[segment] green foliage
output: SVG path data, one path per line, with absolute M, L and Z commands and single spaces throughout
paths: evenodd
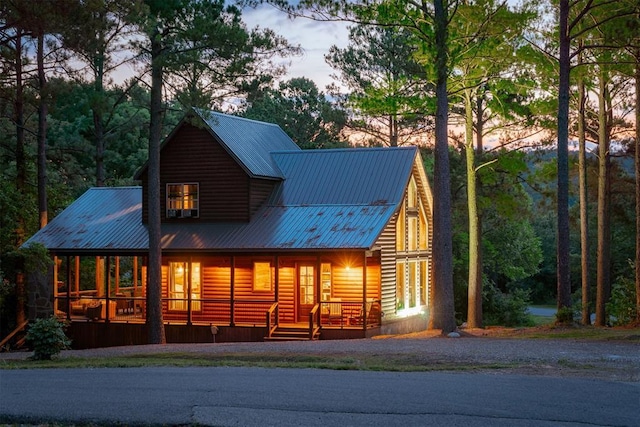
M 33 348 L 34 353 L 31 357 L 32 360 L 51 360 L 53 356 L 58 355 L 61 351 L 70 347 L 71 342 L 65 334 L 65 323 L 60 320 L 57 317 L 53 316 L 48 318 L 41 318 L 34 321 L 29 327 L 26 337 L 26 342 Z
M 575 310 L 570 307 L 563 307 L 557 310 L 556 317 L 556 324 L 563 324 L 568 325 L 573 324 L 575 317 Z
M 5 310 L 4 306 L 5 298 L 13 292 L 15 285 L 10 280 L 5 277 L 4 273 L 0 269 L 0 311 L 4 312 Z
M 614 318 L 613 324 L 617 325 L 626 325 L 637 321 L 636 294 L 635 283 L 634 281 L 624 277 L 620 277 L 613 285 L 610 301 L 606 305 L 606 310 L 608 314 Z
M 333 148 L 347 145 L 341 135 L 347 119 L 345 112 L 334 107 L 318 89 L 314 82 L 306 78 L 296 78 L 280 83 L 278 90 L 267 89 L 249 100 L 250 105 L 244 114 L 244 117 L 278 124 L 301 148 Z
M 483 307 L 484 321 L 485 325 L 499 325 L 512 327 L 515 326 L 533 326 L 534 323 L 527 311 L 529 304 L 530 306 L 529 292 L 522 289 L 515 289 L 508 293 L 503 293 L 495 286 L 489 282 L 485 282 L 483 286 Z

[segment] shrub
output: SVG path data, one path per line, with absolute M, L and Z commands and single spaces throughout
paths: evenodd
M 34 360 L 51 360 L 52 356 L 59 354 L 64 349 L 69 348 L 71 342 L 65 334 L 64 331 L 66 324 L 54 316 L 47 318 L 41 318 L 34 321 L 29 327 L 26 337 L 26 342 L 33 348 L 34 353 L 30 358 Z
M 483 296 L 483 310 L 484 324 L 489 325 L 518 326 L 533 326 L 534 323 L 527 310 L 530 303 L 528 290 L 518 289 L 514 289 L 508 294 L 502 292 L 494 285 L 490 282 L 485 282 Z
M 568 325 L 573 324 L 575 316 L 575 312 L 573 308 L 569 307 L 562 307 L 557 311 L 556 316 L 556 324 L 561 324 Z
M 634 281 L 627 278 L 621 277 L 613 285 L 610 300 L 606 305 L 607 314 L 614 318 L 614 325 L 624 325 L 632 323 L 637 319 L 636 306 L 636 293 Z

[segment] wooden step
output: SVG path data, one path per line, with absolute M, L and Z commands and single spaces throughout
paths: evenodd
M 309 331 L 306 329 L 292 328 L 282 327 L 284 328 L 278 328 L 272 333 L 271 337 L 264 337 L 264 341 L 303 341 L 310 340 L 309 335 Z M 313 337 L 313 339 L 318 339 L 320 334 L 315 334 L 317 335 Z

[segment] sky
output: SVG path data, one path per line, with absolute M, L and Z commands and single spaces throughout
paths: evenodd
M 306 77 L 314 81 L 320 90 L 324 91 L 325 87 L 333 81 L 329 75 L 335 71 L 324 61 L 324 55 L 329 52 L 329 48 L 333 45 L 343 48 L 348 44 L 348 30 L 345 23 L 329 22 L 319 22 L 304 18 L 291 19 L 284 13 L 268 5 L 262 5 L 256 9 L 243 9 L 243 20 L 249 28 L 259 27 L 272 29 L 279 35 L 287 39 L 291 45 L 299 45 L 304 51 L 303 55 L 285 59 L 291 63 L 286 79 L 297 77 Z

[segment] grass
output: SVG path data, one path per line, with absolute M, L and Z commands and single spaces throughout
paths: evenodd
M 49 361 L 13 360 L 0 361 L 0 369 L 35 369 L 58 368 L 128 368 L 162 366 L 183 367 L 189 366 L 204 367 L 253 367 L 276 368 L 305 368 L 339 370 L 353 370 L 407 372 L 442 371 L 469 371 L 481 369 L 503 369 L 512 368 L 514 364 L 502 364 L 492 363 L 477 365 L 466 365 L 455 362 L 426 360 L 416 355 L 405 354 L 380 356 L 375 355 L 343 356 L 316 356 L 300 354 L 250 353 L 206 354 L 188 353 L 163 353 L 125 356 L 80 358 L 75 357 L 55 358 Z

